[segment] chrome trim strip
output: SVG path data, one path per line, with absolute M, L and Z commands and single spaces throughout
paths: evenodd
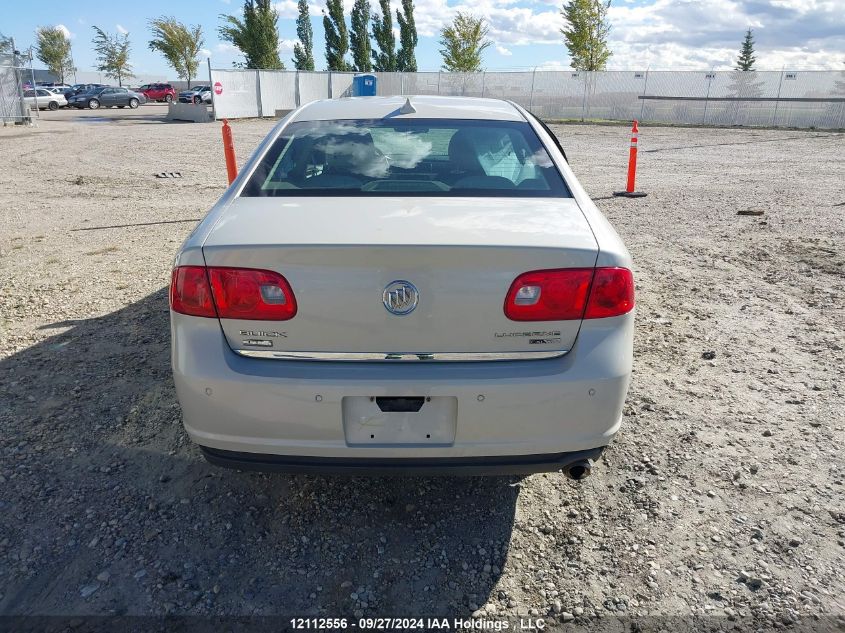
M 245 357 L 284 360 L 326 361 L 361 362 L 387 361 L 392 362 L 418 362 L 422 361 L 437 362 L 480 362 L 547 359 L 560 357 L 566 354 L 569 350 L 556 350 L 521 352 L 491 352 L 487 353 L 465 352 L 433 353 L 392 353 L 340 352 L 296 352 L 265 350 L 244 349 L 233 351 Z

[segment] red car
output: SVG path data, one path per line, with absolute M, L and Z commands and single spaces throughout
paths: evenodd
M 145 95 L 149 101 L 161 101 L 169 103 L 176 98 L 177 93 L 173 86 L 167 83 L 154 83 L 141 86 L 137 91 Z

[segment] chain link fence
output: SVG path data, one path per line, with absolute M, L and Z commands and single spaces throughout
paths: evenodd
M 30 121 L 29 109 L 24 103 L 23 99 L 22 72 L 23 68 L 15 65 L 15 58 L 11 55 L 0 55 L 0 119 L 4 126 L 10 123 L 22 123 Z
M 445 72 L 376 73 L 378 95 L 442 95 L 498 98 L 512 100 L 545 119 L 630 121 L 634 118 L 649 123 L 726 126 L 762 126 L 831 129 L 845 128 L 845 72 L 833 71 L 640 71 L 573 72 L 536 70 L 524 72 L 449 73 Z M 220 83 L 214 99 L 216 118 L 274 116 L 278 110 L 289 110 L 314 100 L 350 96 L 353 73 L 211 69 L 211 84 Z

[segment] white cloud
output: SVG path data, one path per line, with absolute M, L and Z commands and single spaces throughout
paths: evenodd
M 240 50 L 232 44 L 223 42 L 219 43 L 215 46 L 215 50 L 220 53 L 229 54 L 240 54 Z
M 826 68 L 840 68 L 845 44 L 845 13 L 840 2 L 828 0 L 757 0 L 753 2 L 737 2 L 733 0 L 709 0 L 705 2 L 685 2 L 678 0 L 653 0 L 647 4 L 621 6 L 612 4 L 609 14 L 613 27 L 609 40 L 614 53 L 609 63 L 611 68 L 644 68 L 649 65 L 659 68 L 708 68 L 727 69 L 733 67 L 746 28 L 753 28 L 758 69 L 779 69 L 783 66 Z
M 497 44 L 496 46 L 495 44 L 495 49 L 500 55 L 505 56 L 511 56 L 513 55 L 512 51 L 511 51 L 505 47 Z
M 446 0 L 417 0 L 415 4 L 415 19 L 418 31 L 421 36 L 437 36 L 441 28 L 450 22 L 457 12 L 469 13 L 486 19 L 490 30 L 490 38 L 497 44 L 523 45 L 539 43 L 547 44 L 560 42 L 560 32 L 563 22 L 557 9 L 535 12 L 532 8 L 525 6 L 514 6 L 517 0 L 479 0 L 475 2 L 464 0 L 456 4 L 449 5 Z
M 203 57 L 211 57 L 212 53 L 211 50 L 204 48 L 200 50 L 200 55 Z
M 280 53 L 292 53 L 294 46 L 298 41 L 297 39 L 280 39 L 279 42 L 278 49 Z
M 124 35 L 128 33 L 128 30 L 125 28 L 120 24 L 116 24 L 116 29 L 119 33 Z
M 295 19 L 298 15 L 298 4 L 297 0 L 282 0 L 273 4 L 278 12 L 281 19 Z M 318 17 L 322 15 L 322 11 L 325 5 L 314 1 L 308 3 L 309 11 L 309 15 Z M 345 6 L 345 10 L 348 16 L 351 9 L 351 3 L 349 6 Z M 344 0 L 344 4 L 348 3 Z
M 67 39 L 73 39 L 76 35 L 70 31 L 65 25 L 61 24 L 55 24 L 55 28 L 59 30 L 64 34 Z

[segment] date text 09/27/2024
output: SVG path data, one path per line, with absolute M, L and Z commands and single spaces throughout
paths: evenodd
M 357 619 L 320 617 L 316 618 L 303 617 L 289 619 L 292 630 L 340 630 L 387 631 L 437 630 L 452 631 L 542 631 L 546 629 L 546 621 L 541 618 L 483 619 L 477 618 L 425 618 L 421 617 L 391 618 L 370 617 Z

